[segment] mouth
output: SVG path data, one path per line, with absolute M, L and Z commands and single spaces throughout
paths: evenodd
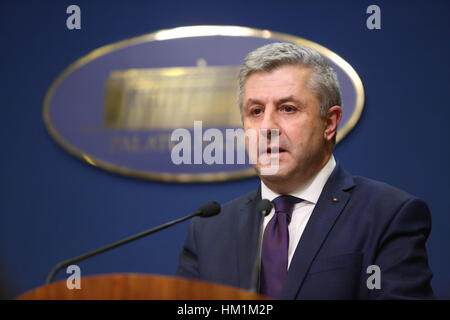
M 286 153 L 287 151 L 287 150 L 281 147 L 280 148 L 274 147 L 267 147 L 266 151 L 262 153 L 273 154 L 279 154 Z

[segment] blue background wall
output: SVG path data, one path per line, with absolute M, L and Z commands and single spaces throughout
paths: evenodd
M 191 25 L 238 25 L 289 33 L 320 43 L 342 56 L 357 70 L 365 86 L 366 96 L 365 109 L 357 126 L 338 146 L 335 155 L 350 172 L 390 183 L 426 200 L 431 207 L 433 219 L 433 229 L 428 245 L 432 269 L 436 273 L 432 283 L 439 298 L 450 298 L 449 206 L 450 182 L 449 120 L 450 116 L 449 88 L 450 60 L 450 1 L 285 1 L 105 1 L 2 1 L 0 5 L 1 66 L 0 73 L 0 139 L 1 143 L 0 186 L 0 262 L 9 280 L 11 297 L 43 284 L 47 274 L 55 263 L 188 213 L 207 200 L 227 201 L 257 187 L 257 178 L 224 183 L 179 185 L 130 179 L 108 173 L 85 164 L 67 154 L 51 140 L 44 127 L 41 114 L 44 95 L 54 79 L 67 65 L 96 48 L 109 43 L 162 29 Z M 162 274 L 174 274 L 178 253 L 184 240 L 187 224 L 179 226 L 97 257 L 80 264 L 83 275 L 112 272 L 142 272 Z M 66 30 L 66 7 L 71 4 L 80 5 L 82 14 L 82 31 Z M 380 5 L 382 15 L 382 30 L 371 31 L 366 28 L 366 8 L 372 4 Z

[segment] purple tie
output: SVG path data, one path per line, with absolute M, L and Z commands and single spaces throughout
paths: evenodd
M 264 295 L 274 298 L 279 298 L 281 293 L 282 287 L 287 274 L 288 264 L 288 257 L 289 235 L 288 226 L 290 222 L 293 210 L 295 204 L 304 200 L 288 195 L 281 195 L 272 201 L 275 208 L 275 214 L 265 228 L 263 239 L 261 261 L 261 281 L 260 292 Z

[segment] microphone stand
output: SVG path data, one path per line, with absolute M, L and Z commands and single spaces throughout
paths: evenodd
M 264 217 L 269 214 L 272 208 L 272 205 L 269 200 L 262 200 L 262 202 L 267 201 L 266 206 L 264 206 L 260 203 L 261 206 L 263 206 L 259 211 L 260 216 L 259 231 L 258 241 L 256 255 L 253 268 L 250 291 L 256 294 L 259 294 L 260 284 L 261 258 L 262 252 L 262 246 L 264 230 Z
M 195 216 L 200 215 L 203 213 L 200 209 L 194 213 L 185 217 L 180 218 L 137 234 L 126 238 L 95 250 L 93 250 L 84 254 L 61 262 L 56 265 L 51 271 L 48 276 L 46 280 L 46 284 L 51 283 L 54 278 L 59 270 L 77 262 L 79 262 L 91 257 L 102 253 L 109 250 L 125 244 L 135 240 L 146 236 L 156 232 L 167 228 L 175 224 L 182 222 L 191 218 Z

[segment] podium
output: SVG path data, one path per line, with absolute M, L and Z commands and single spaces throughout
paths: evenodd
M 201 281 L 183 278 L 155 275 L 131 274 L 108 274 L 104 275 L 81 277 L 81 289 L 67 289 L 66 280 L 57 282 L 32 290 L 21 295 L 16 299 L 20 300 L 268 300 L 269 298 L 243 290 L 227 286 Z

